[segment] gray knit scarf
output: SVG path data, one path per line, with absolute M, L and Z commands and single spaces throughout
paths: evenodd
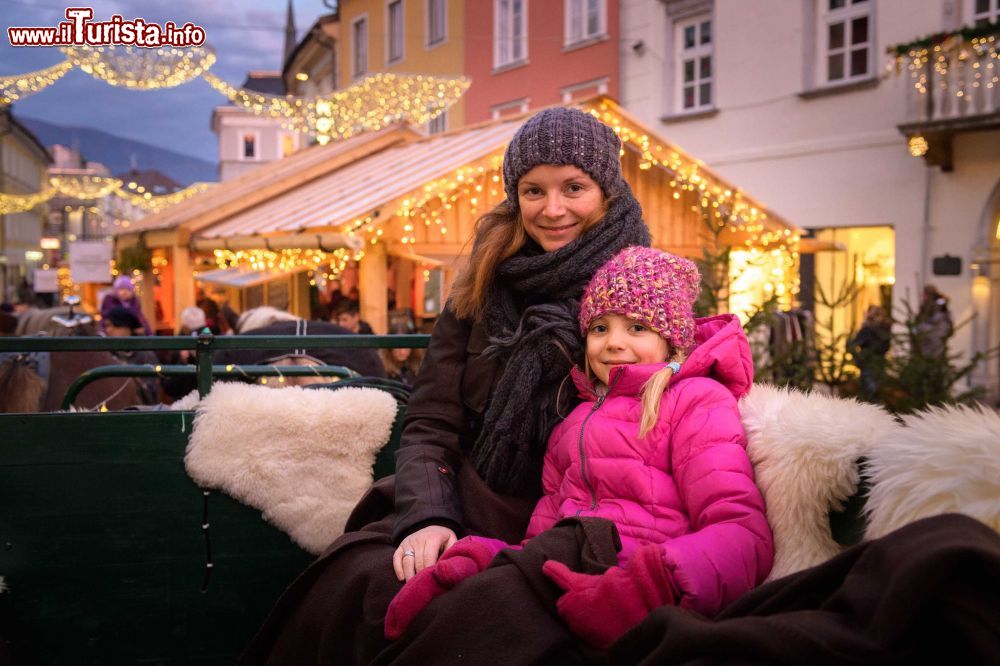
M 626 246 L 650 246 L 649 232 L 642 218 L 642 209 L 624 182 L 605 218 L 574 241 L 557 250 L 546 253 L 533 241 L 498 266 L 491 295 L 482 318 L 491 343 L 484 353 L 501 361 L 503 373 L 494 387 L 479 436 L 470 457 L 480 476 L 494 491 L 508 495 L 535 496 L 540 492 L 541 466 L 549 435 L 559 419 L 556 402 L 559 386 L 573 364 L 582 362 L 583 346 L 578 330 L 579 297 L 595 271 Z

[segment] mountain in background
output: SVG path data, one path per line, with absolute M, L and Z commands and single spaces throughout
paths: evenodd
M 218 180 L 216 164 L 145 143 L 116 136 L 99 130 L 82 127 L 66 127 L 31 118 L 17 116 L 18 121 L 25 125 L 47 147 L 57 143 L 77 149 L 86 160 L 103 163 L 114 175 L 126 173 L 134 166 L 140 170 L 157 169 L 184 186 L 197 182 L 214 182 Z

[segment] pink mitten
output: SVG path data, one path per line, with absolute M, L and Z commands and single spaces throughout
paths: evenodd
M 636 550 L 624 568 L 612 567 L 600 575 L 587 575 L 574 572 L 562 563 L 550 560 L 544 563 L 543 572 L 565 592 L 557 601 L 557 611 L 574 633 L 596 648 L 606 648 L 643 619 L 656 607 L 676 603 L 676 591 L 664 565 L 660 547 L 648 544 Z
M 462 581 L 485 569 L 496 555 L 506 544 L 497 540 L 472 537 L 464 537 L 445 551 L 434 565 L 425 568 L 406 583 L 389 605 L 385 621 L 385 636 L 392 640 L 399 638 L 418 614 L 431 600 L 457 585 Z

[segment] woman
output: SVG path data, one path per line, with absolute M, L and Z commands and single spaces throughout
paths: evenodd
M 383 349 L 379 352 L 386 371 L 387 378 L 399 381 L 408 387 L 413 387 L 423 359 L 422 350 L 404 347 L 400 348 Z M 412 326 L 405 322 L 390 325 L 388 334 L 395 335 L 408 335 L 414 333 Z
M 453 286 L 450 301 L 437 321 L 422 369 L 409 404 L 394 477 L 378 482 L 355 510 L 345 533 L 286 593 L 244 656 L 244 663 L 368 663 L 388 645 L 382 630 L 386 609 L 402 583 L 436 560 L 460 535 L 475 534 L 512 541 L 522 536 L 541 489 L 540 473 L 547 437 L 560 416 L 556 404 L 562 382 L 582 356 L 582 342 L 576 327 L 579 297 L 595 270 L 626 246 L 650 244 L 640 206 L 623 179 L 619 159 L 620 141 L 612 129 L 579 110 L 553 107 L 528 119 L 511 140 L 502 163 L 506 200 L 478 221 L 470 262 Z

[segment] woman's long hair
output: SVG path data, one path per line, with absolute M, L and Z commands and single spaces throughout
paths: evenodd
M 453 310 L 458 318 L 480 320 L 499 264 L 519 251 L 528 239 L 519 210 L 506 199 L 477 220 L 473 237 L 473 248 L 467 265 L 457 276 L 451 288 L 450 297 Z M 613 201 L 613 197 L 606 197 L 599 208 L 582 223 L 584 232 L 603 219 Z

